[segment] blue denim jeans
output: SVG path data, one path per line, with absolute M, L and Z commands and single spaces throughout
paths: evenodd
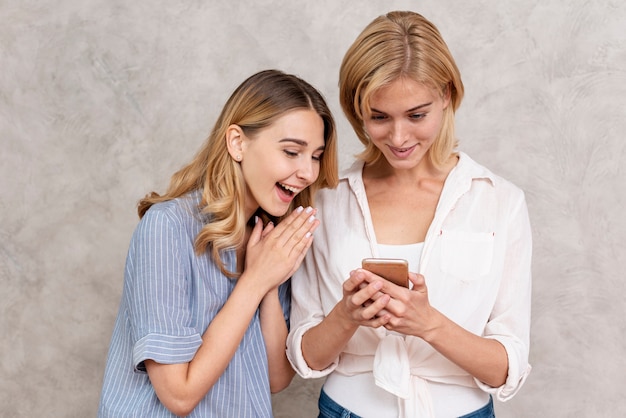
M 329 397 L 322 389 L 318 402 L 319 413 L 318 418 L 361 418 L 361 417 L 344 408 Z M 491 395 L 489 401 L 484 407 L 458 418 L 495 418 L 493 402 Z
M 492 397 L 490 395 L 489 402 L 485 406 L 475 411 L 458 418 L 495 418 L 494 406 Z
M 322 388 L 318 402 L 319 413 L 318 418 L 361 418 L 361 417 L 344 408 L 329 397 Z

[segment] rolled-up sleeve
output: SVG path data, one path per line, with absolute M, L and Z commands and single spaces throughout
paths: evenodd
M 508 358 L 508 375 L 506 381 L 502 386 L 494 388 L 476 380 L 479 387 L 501 401 L 509 400 L 518 392 L 532 369 L 528 362 L 529 352 L 531 297 L 531 273 L 532 239 L 529 218 L 526 203 L 522 192 L 519 197 L 511 212 L 511 217 L 508 223 L 509 227 L 502 282 L 500 286 L 497 299 L 490 318 L 485 328 L 484 337 L 499 341 L 505 348 Z
M 150 359 L 162 364 L 175 364 L 186 363 L 191 361 L 202 342 L 200 335 L 196 334 L 188 336 L 176 337 L 159 334 L 149 334 L 139 340 L 135 345 L 133 349 L 133 361 L 136 371 L 144 372 L 145 370 L 143 363 L 146 359 Z
M 202 342 L 199 330 L 192 326 L 192 315 L 190 311 L 189 296 L 191 290 L 189 264 L 181 261 L 181 253 L 184 246 L 191 244 L 181 238 L 183 228 L 174 212 L 149 210 L 144 216 L 132 238 L 126 270 L 126 292 L 129 324 L 133 341 L 133 363 L 136 371 L 145 372 L 143 362 L 148 359 L 165 364 L 185 363 L 191 361 Z

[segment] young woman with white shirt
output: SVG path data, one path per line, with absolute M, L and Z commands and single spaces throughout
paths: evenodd
M 524 194 L 520 189 L 472 160 L 457 149 L 453 118 L 464 94 L 459 70 L 436 26 L 415 12 L 391 12 L 372 21 L 347 51 L 340 70 L 340 103 L 365 150 L 341 177 L 337 189 L 319 191 L 316 200 L 321 226 L 316 232 L 316 239 L 292 283 L 292 312 L 287 354 L 294 368 L 303 378 L 327 377 L 319 399 L 320 417 L 494 417 L 492 397 L 505 402 L 519 390 L 531 369 L 528 363 L 531 285 L 531 232 Z M 403 258 L 409 261 L 410 288 L 400 287 L 360 268 L 362 259 L 373 257 Z

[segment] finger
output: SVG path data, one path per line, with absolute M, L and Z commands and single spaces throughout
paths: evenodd
M 313 238 L 313 233 L 317 228 L 321 224 L 319 220 L 313 218 L 310 225 L 305 226 L 307 227 L 302 227 L 294 233 L 289 241 L 285 243 L 285 247 L 287 248 L 291 247 L 289 251 L 289 255 L 298 257 L 300 256 L 304 256 L 309 247 L 311 246 Z
M 406 287 L 402 286 L 399 286 L 392 282 L 388 280 L 366 270 L 362 270 L 363 274 L 367 275 L 366 280 L 372 282 L 375 280 L 377 281 L 381 281 L 383 285 L 381 289 L 382 293 L 388 294 L 394 298 L 400 298 L 404 295 L 406 291 Z
M 365 269 L 360 268 L 359 267 L 358 272 L 362 273 L 365 277 L 365 280 L 370 283 L 374 281 L 386 280 L 385 278 Z
M 255 245 L 261 240 L 263 227 L 260 219 L 257 215 L 255 218 L 255 224 L 254 226 L 248 242 L 248 246 L 250 247 Z
M 303 213 L 305 209 L 301 206 L 299 206 L 290 213 L 284 218 L 276 225 L 275 224 L 273 230 L 275 230 L 274 234 L 275 238 L 281 235 L 288 225 L 299 217 Z
M 391 313 L 386 309 L 381 309 L 377 314 L 378 317 L 386 315 L 391 316 Z
M 316 210 L 312 208 L 307 208 L 302 215 L 297 218 L 295 222 L 288 226 L 287 229 L 286 235 L 290 234 L 290 230 L 293 230 L 290 237 L 293 243 L 299 243 L 304 239 L 308 239 L 319 225 L 320 221 L 317 219 L 315 217 Z
M 306 235 L 309 232 L 319 224 L 319 222 L 315 217 L 316 209 L 309 207 L 300 211 L 295 218 L 289 217 L 278 225 L 276 229 L 278 233 L 276 237 L 278 246 L 283 246 L 288 245 L 292 246 L 301 241 Z
M 376 317 L 371 320 L 363 322 L 361 325 L 366 326 L 373 328 L 377 328 L 383 326 L 387 328 L 389 325 L 390 315 L 385 315 L 380 317 Z
M 363 305 L 366 301 L 370 300 L 374 300 L 374 306 L 380 299 L 385 300 L 384 297 L 389 295 L 383 295 L 379 297 L 375 300 L 374 297 L 383 287 L 382 281 L 376 281 L 369 284 L 354 294 L 353 298 L 353 302 L 357 305 Z M 386 305 L 386 302 L 383 303 Z
M 413 285 L 412 290 L 421 292 L 422 293 L 426 293 L 427 289 L 424 276 L 420 274 L 410 273 L 409 274 L 409 279 Z
M 275 227 L 273 222 L 271 221 L 269 221 L 263 229 L 262 232 L 261 238 L 265 238 Z
M 286 230 L 288 226 L 297 221 L 301 218 L 300 225 L 302 222 L 302 220 L 307 218 L 314 209 L 308 206 L 306 209 L 300 206 L 295 209 L 277 225 L 277 233 L 282 234 Z
M 378 318 L 389 314 L 384 309 L 389 301 L 391 299 L 389 295 L 383 295 L 382 297 L 373 302 L 363 309 L 361 314 L 364 320 L 369 320 Z
M 295 262 L 294 260 L 294 265 L 291 271 L 289 276 L 293 275 L 300 265 L 304 259 L 308 250 L 312 244 L 313 238 L 314 237 L 310 236 L 299 254 L 298 253 Z
M 368 282 L 365 281 L 365 274 L 359 274 L 358 270 L 354 270 L 350 272 L 350 276 L 343 284 L 343 290 L 346 292 L 351 293 L 359 289 L 359 290 L 368 285 Z

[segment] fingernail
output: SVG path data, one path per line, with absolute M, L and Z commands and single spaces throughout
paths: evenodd
M 301 213 L 303 211 L 303 207 L 301 206 L 299 206 L 296 210 L 297 213 Z
M 255 216 L 255 225 L 258 223 L 259 219 L 259 217 L 257 216 Z
M 382 287 L 382 282 L 378 281 L 373 284 L 373 285 L 375 289 L 380 290 Z
M 311 235 L 311 232 L 307 232 L 305 235 L 305 238 L 307 238 L 311 237 L 312 233 Z
M 307 207 L 306 212 L 307 213 L 311 213 L 313 210 L 313 208 L 311 207 Z
M 312 215 L 308 218 L 308 222 L 311 223 L 315 220 L 315 216 L 313 215 Z

